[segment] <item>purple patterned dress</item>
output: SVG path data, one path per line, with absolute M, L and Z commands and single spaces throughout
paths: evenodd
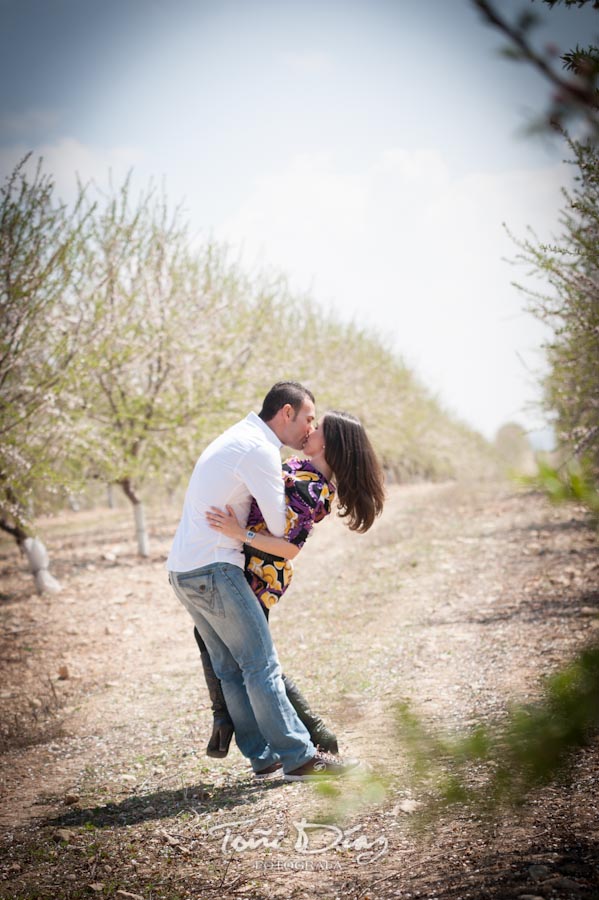
M 330 513 L 336 487 L 307 460 L 291 457 L 282 464 L 287 506 L 286 538 L 299 547 L 303 546 L 314 525 Z M 289 585 L 293 574 L 293 566 L 291 561 L 265 553 L 249 545 L 244 545 L 246 578 L 252 590 L 265 608 L 269 609 L 276 604 Z M 265 530 L 266 526 L 258 504 L 253 499 L 248 519 L 247 526 L 257 532 Z

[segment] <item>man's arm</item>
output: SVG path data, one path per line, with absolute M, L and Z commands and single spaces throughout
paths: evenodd
M 270 533 L 276 537 L 281 537 L 285 534 L 286 518 L 286 503 L 282 470 L 276 453 L 270 454 L 267 448 L 257 447 L 245 455 L 238 468 L 238 473 L 247 487 L 250 493 L 257 501 Z
M 206 518 L 212 528 L 220 533 L 244 543 L 246 538 L 247 527 L 241 526 L 232 506 L 227 505 L 226 510 L 221 510 L 213 506 L 206 514 Z M 282 537 L 275 537 L 267 531 L 258 530 L 248 546 L 268 554 L 286 559 L 294 559 L 302 548 Z

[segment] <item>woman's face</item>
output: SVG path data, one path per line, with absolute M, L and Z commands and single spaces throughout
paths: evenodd
M 316 425 L 314 430 L 310 435 L 304 444 L 303 451 L 306 456 L 311 457 L 319 455 L 323 450 L 325 445 L 324 440 L 324 435 L 322 425 L 324 420 L 324 416 Z

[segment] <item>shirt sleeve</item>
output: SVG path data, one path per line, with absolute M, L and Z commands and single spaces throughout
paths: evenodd
M 268 448 L 256 447 L 245 455 L 238 467 L 238 474 L 258 504 L 270 533 L 276 537 L 284 537 L 286 524 L 286 505 L 284 485 L 281 468 L 276 451 L 272 454 L 268 452 Z

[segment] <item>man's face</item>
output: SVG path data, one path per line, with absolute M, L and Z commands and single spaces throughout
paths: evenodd
M 310 399 L 306 397 L 300 409 L 296 414 L 292 407 L 289 407 L 289 413 L 286 419 L 285 428 L 285 435 L 281 438 L 283 443 L 296 450 L 302 450 L 307 439 L 314 430 L 315 424 L 315 408 L 314 404 Z

